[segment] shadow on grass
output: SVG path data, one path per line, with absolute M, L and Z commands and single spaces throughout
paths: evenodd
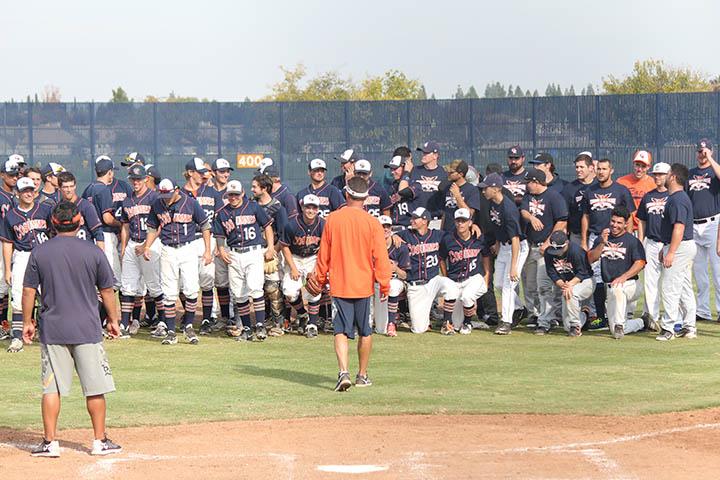
M 22 451 L 30 452 L 33 448 L 39 445 L 43 438 L 43 434 L 24 431 L 13 430 L 6 427 L 0 427 L 0 444 L 4 444 Z M 91 451 L 88 446 L 75 442 L 64 440 L 60 436 L 55 439 L 59 440 L 61 448 L 66 448 L 89 454 Z
M 234 368 L 240 373 L 260 377 L 277 379 L 325 390 L 332 389 L 333 384 L 330 378 L 331 377 L 304 372 L 275 368 L 262 367 L 251 365 L 241 365 Z

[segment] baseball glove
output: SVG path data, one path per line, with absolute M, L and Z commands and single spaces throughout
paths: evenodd
M 322 291 L 323 285 L 318 278 L 315 272 L 311 272 L 311 273 L 307 275 L 305 287 L 307 291 L 310 295 L 315 296 L 319 295 Z
M 270 274 L 274 273 L 278 271 L 278 259 L 274 256 L 272 259 L 268 261 L 266 260 L 264 264 L 264 273 L 266 274 Z

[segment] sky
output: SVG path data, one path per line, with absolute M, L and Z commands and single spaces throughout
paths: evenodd
M 149 95 L 164 97 L 173 90 L 176 94 L 229 102 L 268 95 L 271 85 L 283 79 L 280 65 L 290 67 L 303 62 L 310 76 L 331 70 L 358 80 L 395 68 L 420 81 L 438 98 L 449 98 L 458 88 L 474 85 L 481 96 L 487 83 L 497 81 L 543 92 L 549 82 L 575 86 L 577 93 L 590 82 L 597 88 L 608 74 L 621 77 L 631 72 L 634 61 L 655 57 L 671 65 L 691 67 L 714 77 L 720 75 L 720 57 L 717 53 L 720 4 L 717 0 L 576 0 L 426 1 L 388 0 L 342 1 L 236 0 L 174 1 L 20 0 L 0 2 L 0 100 L 23 99 L 51 85 L 58 87 L 63 101 L 108 101 L 113 88 L 121 86 L 137 101 Z

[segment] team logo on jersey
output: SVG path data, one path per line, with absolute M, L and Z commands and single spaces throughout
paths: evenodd
M 694 175 L 688 180 L 689 186 L 689 191 L 697 191 L 706 190 L 710 188 L 711 182 L 711 178 L 707 175 Z
M 380 197 L 378 196 L 369 196 L 365 199 L 364 204 L 364 206 L 376 206 L 380 204 Z
M 470 259 L 474 259 L 480 256 L 481 250 L 479 249 L 465 248 L 458 251 L 448 251 L 448 258 L 452 264 L 462 261 Z
M 553 261 L 553 265 L 556 271 L 560 274 L 568 274 L 573 273 L 573 268 L 572 264 L 568 259 L 564 258 L 554 258 Z
M 581 191 L 579 194 L 575 196 L 575 200 L 576 204 L 580 204 L 582 201 L 584 197 L 584 196 Z
M 454 196 L 452 195 L 447 195 L 446 198 L 445 202 L 445 206 L 449 208 L 453 208 L 457 207 L 457 203 Z
M 500 212 L 496 210 L 491 208 L 490 211 L 490 218 L 491 222 L 498 226 L 502 225 L 502 221 L 501 217 Z
M 546 206 L 541 199 L 531 198 L 529 202 L 529 211 L 532 215 L 537 217 L 539 216 L 543 216 L 545 211 Z
M 648 214 L 661 215 L 664 213 L 667 197 L 662 197 L 658 198 L 652 198 L 647 204 L 647 210 Z
M 432 243 L 408 244 L 409 252 L 411 256 L 414 256 L 422 254 L 438 252 L 439 248 L 439 243 L 434 242 Z
M 426 192 L 433 192 L 437 191 L 440 183 L 439 177 L 435 176 L 431 177 L 425 176 L 421 176 L 419 180 L 417 180 L 421 187 L 421 191 Z
M 627 249 L 624 247 L 622 242 L 616 243 L 608 242 L 603 249 L 601 257 L 606 258 L 610 260 L 620 260 L 625 259 L 626 251 Z
M 128 218 L 128 219 L 132 219 L 138 215 L 149 215 L 151 208 L 151 206 L 147 204 L 139 204 L 128 207 L 125 207 L 125 212 Z
M 506 180 L 504 187 L 511 192 L 513 196 L 524 196 L 526 189 L 526 184 L 522 181 Z
M 127 196 L 128 195 L 124 192 L 113 192 L 112 195 L 112 199 L 113 203 L 116 203 L 124 201 Z
M 605 194 L 593 194 L 595 198 L 591 198 L 589 201 L 590 205 L 590 209 L 593 211 L 602 211 L 612 209 L 616 206 L 617 199 L 612 197 L 612 193 Z
M 213 197 L 209 197 L 201 196 L 196 199 L 198 203 L 202 206 L 209 206 L 213 207 L 215 204 L 215 198 Z

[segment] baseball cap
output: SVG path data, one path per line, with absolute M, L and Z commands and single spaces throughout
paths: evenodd
M 349 162 L 354 162 L 360 158 L 358 157 L 353 149 L 346 149 L 341 155 L 334 157 L 335 159 L 340 161 L 343 164 Z
M 227 160 L 223 158 L 219 158 L 213 161 L 212 169 L 215 170 L 228 170 L 232 171 L 234 170 L 231 166 L 228 160 Z
M 384 168 L 396 169 L 404 165 L 405 163 L 403 159 L 404 158 L 399 155 L 395 155 L 386 165 L 385 163 Z
M 429 211 L 423 207 L 417 207 L 416 209 L 411 212 L 411 217 L 414 218 L 421 218 L 426 220 L 429 221 L 431 220 L 431 216 Z
M 41 168 L 41 175 L 45 176 L 52 175 L 56 175 L 67 170 L 61 165 L 61 164 L 50 162 Z
M 382 215 L 378 217 L 378 219 L 381 225 L 391 225 L 393 224 L 392 220 L 389 216 L 385 215 Z
M 700 151 L 705 148 L 712 150 L 713 148 L 711 143 L 708 139 L 704 138 L 699 140 L 696 146 L 696 151 Z
M 439 152 L 439 146 L 437 142 L 433 141 L 426 141 L 421 147 L 417 147 L 416 150 L 423 152 L 424 154 L 435 153 Z
M 319 158 L 314 158 L 316 159 L 311 160 L 309 164 L 309 169 L 310 171 L 314 170 L 321 169 L 327 170 L 327 166 L 325 161 Z
M 157 167 L 152 164 L 149 164 L 144 166 L 147 175 L 153 177 L 153 178 L 156 182 L 160 182 L 161 176 Z
M 502 187 L 504 183 L 501 175 L 497 173 L 488 174 L 484 179 L 479 185 L 480 188 L 493 187 Z
M 546 250 L 550 255 L 556 255 L 561 254 L 563 249 L 568 245 L 568 238 L 566 233 L 560 230 L 556 230 L 550 235 L 549 240 L 549 244 Z
M 444 168 L 447 173 L 451 173 L 455 172 L 460 174 L 466 176 L 469 170 L 469 165 L 464 161 L 459 159 L 455 159 L 450 164 L 445 166 Z
M 653 167 L 650 173 L 653 174 L 667 174 L 671 171 L 671 167 L 670 164 L 663 162 L 657 162 Z
M 454 214 L 454 219 L 462 219 L 469 220 L 471 217 L 470 211 L 468 209 L 464 208 L 459 208 L 461 209 L 456 210 Z
M 7 159 L 5 162 L 3 171 L 6 173 L 18 173 L 20 169 L 20 165 L 18 164 L 16 160 Z
M 123 161 L 119 162 L 123 166 L 130 166 L 136 163 L 140 163 L 140 164 L 144 165 L 145 161 L 144 156 L 137 152 L 132 152 L 126 156 Z
M 530 160 L 529 164 L 533 164 L 536 165 L 549 163 L 550 164 L 554 164 L 554 159 L 551 154 L 544 152 L 542 152 L 537 154 L 534 158 Z
M 518 145 L 514 145 L 509 148 L 507 152 L 507 157 L 512 158 L 519 158 L 524 156 L 524 152 L 522 148 Z
M 531 168 L 527 170 L 524 179 L 525 183 L 528 183 L 532 181 L 536 181 L 542 185 L 546 184 L 546 173 L 536 168 Z
M 242 194 L 243 192 L 243 188 L 242 183 L 238 180 L 232 180 L 227 183 L 226 193 L 231 194 L 231 193 L 236 194 Z
M 177 188 L 171 180 L 167 178 L 161 180 L 158 186 L 158 196 L 163 199 L 167 199 L 172 197 Z
M 23 156 L 19 154 L 13 154 L 9 155 L 8 160 L 13 160 L 19 164 L 17 165 L 25 165 L 26 163 Z
M 99 155 L 95 160 L 95 169 L 96 173 L 101 174 L 107 172 L 111 170 L 118 170 L 114 163 L 109 156 L 105 155 Z
M 128 170 L 128 178 L 132 180 L 136 180 L 143 179 L 148 176 L 148 174 L 144 166 L 140 164 L 136 164 L 131 166 Z
M 364 159 L 360 159 L 355 162 L 355 166 L 354 168 L 356 173 L 369 173 L 372 171 L 372 167 L 369 161 Z
M 20 177 L 22 178 L 18 179 L 16 187 L 18 191 L 22 191 L 26 189 L 35 189 L 35 185 L 33 181 L 33 180 L 28 177 Z
M 186 163 L 185 170 L 188 171 L 196 171 L 200 173 L 207 173 L 208 171 L 205 163 L 202 158 L 197 157 L 193 157 L 191 160 Z
M 652 163 L 652 158 L 650 153 L 644 150 L 639 150 L 634 154 L 633 159 L 633 163 L 642 163 L 648 166 Z
M 307 194 L 303 197 L 302 202 L 302 206 L 311 205 L 313 205 L 319 207 L 320 205 L 320 200 L 316 195 L 312 194 Z

